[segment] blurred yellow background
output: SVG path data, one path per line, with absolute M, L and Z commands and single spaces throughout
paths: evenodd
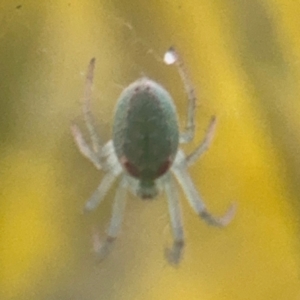
M 98 0 L 74 1 L 29 1 L 0 0 L 0 148 L 1 204 L 0 217 L 0 299 L 79 299 L 219 299 L 289 299 L 300 299 L 299 269 L 300 265 L 299 221 L 300 205 L 300 1 L 247 0 L 102 1 Z M 184 59 L 198 95 L 197 132 L 195 141 L 183 149 L 190 152 L 202 138 L 211 115 L 218 115 L 218 128 L 212 147 L 201 161 L 190 168 L 190 173 L 213 214 L 221 214 L 232 201 L 238 202 L 237 214 L 231 225 L 222 230 L 211 228 L 198 219 L 181 194 L 186 236 L 186 247 L 182 263 L 176 268 L 169 266 L 163 256 L 164 248 L 172 243 L 165 195 L 152 202 L 141 201 L 130 194 L 121 235 L 109 257 L 98 265 L 92 252 L 92 227 L 103 234 L 109 220 L 114 189 L 95 213 L 82 215 L 82 207 L 103 176 L 78 151 L 72 139 L 69 128 L 72 120 L 82 125 L 80 101 L 83 93 L 86 68 L 90 59 L 97 57 L 93 95 L 93 107 L 103 142 L 110 139 L 114 104 L 122 89 L 141 75 L 147 75 L 164 85 L 173 95 L 182 123 L 185 119 L 187 99 L 175 68 L 163 64 L 160 58 L 171 45 L 175 45 Z

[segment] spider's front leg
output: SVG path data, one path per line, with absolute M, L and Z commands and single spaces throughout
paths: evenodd
M 104 259 L 109 253 L 113 247 L 115 241 L 120 231 L 121 225 L 123 220 L 126 203 L 126 195 L 127 183 L 125 178 L 123 177 L 117 189 L 113 207 L 112 215 L 109 227 L 107 231 L 107 235 L 103 242 L 94 242 L 95 250 L 97 256 L 100 261 Z
M 234 216 L 236 211 L 236 205 L 232 204 L 227 211 L 223 216 L 218 218 L 213 216 L 207 209 L 203 200 L 196 188 L 190 176 L 187 171 L 187 164 L 186 159 L 182 151 L 179 150 L 177 161 L 172 169 L 180 185 L 181 185 L 190 205 L 194 210 L 207 224 L 218 227 L 222 227 L 226 226 L 230 223 Z
M 182 253 L 184 248 L 184 236 L 181 211 L 178 192 L 173 178 L 170 173 L 166 179 L 165 186 L 165 190 L 167 195 L 169 211 L 174 240 L 172 249 L 168 248 L 165 250 L 165 254 L 168 261 L 172 264 L 177 265 L 180 261 L 182 257 Z

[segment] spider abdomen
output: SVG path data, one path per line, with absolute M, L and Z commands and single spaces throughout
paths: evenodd
M 142 78 L 134 82 L 125 89 L 120 96 L 116 107 L 113 131 L 113 138 L 114 148 L 118 158 L 124 169 L 132 176 L 142 181 L 152 181 L 161 176 L 168 170 L 172 163 L 177 152 L 179 139 L 178 124 L 176 110 L 170 95 L 164 88 L 155 82 L 146 78 Z

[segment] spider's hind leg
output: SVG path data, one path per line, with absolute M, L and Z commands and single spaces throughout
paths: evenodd
M 99 158 L 95 152 L 91 149 L 85 140 L 78 126 L 74 124 L 72 124 L 71 129 L 72 134 L 75 141 L 78 147 L 81 154 L 91 161 L 98 170 L 100 170 L 102 169 L 102 165 Z
M 95 127 L 94 123 L 94 118 L 91 112 L 90 103 L 91 102 L 92 90 L 94 74 L 95 62 L 95 58 L 92 58 L 89 64 L 86 77 L 84 95 L 82 101 L 82 110 L 86 126 L 89 132 L 94 152 L 100 156 L 101 154 L 101 146 L 100 139 Z
M 190 154 L 185 159 L 188 166 L 192 165 L 192 164 L 204 154 L 210 146 L 214 135 L 217 123 L 216 121 L 217 121 L 215 116 L 212 116 L 209 125 L 205 133 L 204 139 L 202 141 L 198 147 Z
M 184 86 L 186 93 L 188 97 L 188 107 L 186 123 L 184 131 L 180 136 L 180 143 L 187 143 L 193 140 L 195 133 L 195 119 L 196 101 L 196 97 L 195 90 L 185 66 L 185 65 L 180 55 L 175 48 L 171 47 L 165 54 L 164 59 L 165 63 L 170 65 L 171 64 L 175 64 Z
M 97 169 L 102 169 L 103 165 L 103 158 L 102 149 L 99 137 L 94 124 L 94 119 L 90 109 L 91 91 L 92 93 L 93 76 L 95 64 L 95 59 L 93 58 L 90 62 L 88 68 L 86 77 L 84 95 L 82 101 L 82 111 L 84 118 L 85 124 L 88 130 L 91 139 L 92 147 L 90 147 L 84 138 L 83 135 L 77 125 L 72 124 L 71 129 L 74 139 L 81 153 L 93 163 Z

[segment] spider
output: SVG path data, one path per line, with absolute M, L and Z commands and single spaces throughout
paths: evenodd
M 195 133 L 195 118 L 196 96 L 183 62 L 177 51 L 172 47 L 165 53 L 164 60 L 165 64 L 175 64 L 183 83 L 189 101 L 188 106 L 186 126 L 183 133 L 179 133 L 178 120 L 176 109 L 171 96 L 161 85 L 145 77 L 138 79 L 123 90 L 116 105 L 113 127 L 113 138 L 102 146 L 94 125 L 94 119 L 90 109 L 91 90 L 93 82 L 95 63 L 95 58 L 92 58 L 88 66 L 82 107 L 84 120 L 89 133 L 92 146 L 88 145 L 77 125 L 73 124 L 71 128 L 74 139 L 81 153 L 92 162 L 97 169 L 105 171 L 105 175 L 100 184 L 85 205 L 85 211 L 92 211 L 100 204 L 115 180 L 119 177 L 119 182 L 116 192 L 111 219 L 106 238 L 97 251 L 100 259 L 104 258 L 110 251 L 119 233 L 124 214 L 127 189 L 142 199 L 153 199 L 162 191 L 166 192 L 173 235 L 173 247 L 165 249 L 165 256 L 170 263 L 176 265 L 181 261 L 184 244 L 184 235 L 180 205 L 176 182 L 181 186 L 191 207 L 207 224 L 218 227 L 224 227 L 231 221 L 235 213 L 235 205 L 231 205 L 223 217 L 215 218 L 207 209 L 187 170 L 208 148 L 212 140 L 216 125 L 216 117 L 212 117 L 204 138 L 202 142 L 191 154 L 187 155 L 177 146 L 182 143 L 188 143 L 193 140 Z

